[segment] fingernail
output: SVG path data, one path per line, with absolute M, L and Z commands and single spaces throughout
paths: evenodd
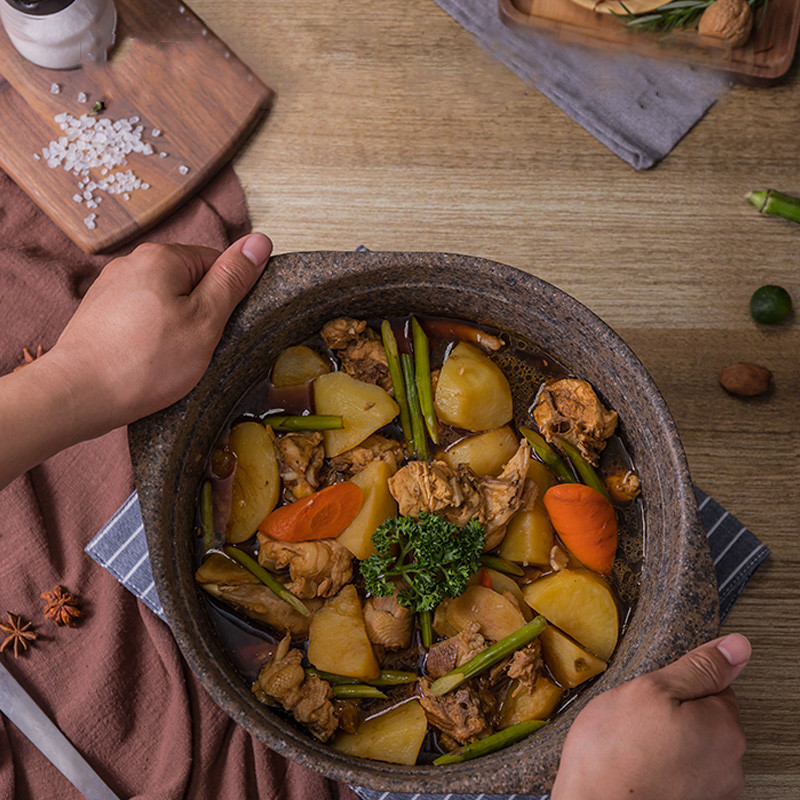
M 254 265 L 259 267 L 265 264 L 271 252 L 272 244 L 268 237 L 260 233 L 253 233 L 246 238 L 242 246 L 241 251 Z
M 749 642 L 742 634 L 734 633 L 726 636 L 717 642 L 717 647 L 731 665 L 737 666 L 747 662 L 751 654 L 751 647 Z

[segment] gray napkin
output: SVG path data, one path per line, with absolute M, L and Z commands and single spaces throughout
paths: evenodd
M 637 169 L 648 168 L 663 159 L 723 93 L 730 82 L 722 73 L 630 54 L 613 54 L 558 42 L 544 33 L 510 30 L 499 18 L 496 0 L 434 0 L 438 5 L 475 36 L 479 44 L 527 83 L 535 87 L 616 154 Z

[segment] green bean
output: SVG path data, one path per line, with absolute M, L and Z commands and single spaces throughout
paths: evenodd
M 412 355 L 404 353 L 400 355 L 400 361 L 407 393 L 409 410 L 416 454 L 423 460 L 427 460 L 427 441 L 425 424 L 422 414 L 414 373 L 414 361 Z
M 201 491 L 200 503 L 201 531 L 203 542 L 204 550 L 207 551 L 213 546 L 214 533 L 213 514 L 213 498 L 212 500 L 213 489 L 211 481 L 206 480 L 203 485 Z
M 434 696 L 440 696 L 446 694 L 500 661 L 507 656 L 528 644 L 541 634 L 547 624 L 544 616 L 538 615 L 529 622 L 479 653 L 460 666 L 434 681 L 431 687 L 431 691 Z
M 390 324 L 388 320 L 383 320 L 381 327 L 382 341 L 386 353 L 389 372 L 394 390 L 395 399 L 400 409 L 400 421 L 406 443 L 411 451 L 415 451 L 413 433 L 407 395 L 395 337 Z
M 354 685 L 362 683 L 359 679 L 327 672 L 311 667 L 305 669 L 305 674 L 308 676 L 313 676 L 325 681 L 333 685 L 347 684 Z
M 422 610 L 418 612 L 420 633 L 422 645 L 427 649 L 431 647 L 433 639 L 432 622 L 431 610 Z
M 341 416 L 333 415 L 269 415 L 261 418 L 262 423 L 277 431 L 308 431 L 331 430 L 343 428 L 343 421 Z
M 518 564 L 496 555 L 483 554 L 480 558 L 481 564 L 484 566 L 509 575 L 520 577 L 525 575 L 524 571 Z
M 762 213 L 778 216 L 800 224 L 800 198 L 784 194 L 771 189 L 750 192 L 745 198 L 756 207 Z
M 418 321 L 412 316 L 411 321 L 414 355 L 415 377 L 421 410 L 429 436 L 436 445 L 439 441 L 438 422 L 434 408 L 429 355 L 430 350 L 428 338 Z
M 576 482 L 574 477 L 567 466 L 562 459 L 540 434 L 526 427 L 520 427 L 520 431 L 527 440 L 533 449 L 545 465 L 549 467 L 559 478 L 566 482 Z
M 518 742 L 548 723 L 543 720 L 527 720 L 510 726 L 475 742 L 458 748 L 435 759 L 432 763 L 437 766 L 441 765 L 458 763 L 491 753 Z
M 342 698 L 365 699 L 386 699 L 387 695 L 374 686 L 363 684 L 341 684 L 332 686 L 333 697 Z
M 375 686 L 390 686 L 407 684 L 415 682 L 418 678 L 417 674 L 409 671 L 393 670 L 381 670 L 379 678 L 369 681 L 369 684 Z
M 396 670 L 381 670 L 378 678 L 367 682 L 370 686 L 390 686 L 406 684 L 415 682 L 418 677 L 416 673 L 412 672 Z M 322 671 L 312 667 L 304 669 L 307 676 L 313 675 L 334 685 L 348 684 L 353 685 L 363 683 L 359 679 L 340 675 L 333 673 Z
M 570 443 L 563 439 L 559 439 L 559 444 L 569 458 L 577 472 L 585 484 L 595 489 L 609 499 L 608 491 L 604 483 L 594 468 L 580 453 L 577 448 Z
M 304 616 L 310 616 L 310 611 L 300 599 L 282 585 L 278 580 L 247 553 L 233 546 L 225 546 L 224 552 L 243 566 L 254 575 L 265 585 L 275 593 L 278 597 Z

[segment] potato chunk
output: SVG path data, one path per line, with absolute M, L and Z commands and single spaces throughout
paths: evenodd
M 399 414 L 399 407 L 387 392 L 379 386 L 357 380 L 342 372 L 335 372 L 317 377 L 314 382 L 314 393 L 315 409 L 318 414 L 342 416 L 343 429 L 324 431 L 325 454 L 329 458 L 340 454 L 358 445 L 370 435 L 394 419 Z
M 356 733 L 340 733 L 332 742 L 333 748 L 347 755 L 406 765 L 415 764 L 428 727 L 425 713 L 418 700 L 411 700 L 387 711 L 360 724 Z
M 320 670 L 366 681 L 373 680 L 381 673 L 366 631 L 361 603 L 354 584 L 347 584 L 313 616 L 310 624 L 307 654 L 309 662 Z
M 604 671 L 607 667 L 606 662 L 598 658 L 572 640 L 561 631 L 551 626 L 547 627 L 540 636 L 543 657 L 545 662 L 558 683 L 565 688 L 574 688 L 590 678 Z
M 371 537 L 379 525 L 385 521 L 396 516 L 398 512 L 397 503 L 389 491 L 388 480 L 394 472 L 385 461 L 378 460 L 372 462 L 349 480 L 361 488 L 363 495 L 363 501 L 360 511 L 353 521 L 337 538 L 340 544 L 344 545 L 358 560 L 364 560 L 375 552 Z
M 494 430 L 461 439 L 449 447 L 442 453 L 442 457 L 450 466 L 455 468 L 459 464 L 467 464 L 477 476 L 498 476 L 505 465 L 515 454 L 519 446 L 519 442 L 516 436 L 508 425 Z
M 451 352 L 441 369 L 436 389 L 435 405 L 438 418 L 446 424 L 474 432 L 487 431 L 501 427 L 513 419 L 513 403 L 509 383 L 501 369 L 477 348 L 461 341 Z
M 525 686 L 513 680 L 501 707 L 500 724 L 502 728 L 521 722 L 531 720 L 545 720 L 552 714 L 561 698 L 563 690 L 543 675 L 538 675 L 532 691 Z
M 526 565 L 547 566 L 550 562 L 550 552 L 554 542 L 554 531 L 546 511 L 538 502 L 532 509 L 523 509 L 515 513 L 509 522 L 505 536 L 498 550 L 500 556 L 514 562 Z
M 608 583 L 598 574 L 584 569 L 565 569 L 545 576 L 524 587 L 523 594 L 529 606 L 601 659 L 607 661 L 614 651 L 618 637 L 619 625 L 617 605 Z
M 471 585 L 457 598 L 444 600 L 439 606 L 434 617 L 434 626 L 439 635 L 449 635 L 450 629 L 459 632 L 472 622 L 477 622 L 480 627 L 480 633 L 487 639 L 498 641 L 524 625 L 526 621 L 519 607 L 512 599 L 493 590 L 479 585 Z M 439 610 L 443 609 L 443 624 Z
M 302 384 L 331 371 L 331 363 L 315 351 L 303 344 L 286 348 L 276 358 L 271 375 L 271 383 L 277 388 Z
M 236 468 L 233 478 L 231 511 L 225 534 L 228 542 L 239 543 L 250 538 L 255 532 L 259 523 L 273 510 L 279 500 L 280 486 L 279 468 L 272 429 L 254 421 L 247 421 L 234 426 L 230 432 L 229 448 L 236 456 Z

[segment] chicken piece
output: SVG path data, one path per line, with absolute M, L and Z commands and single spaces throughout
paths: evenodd
M 538 639 L 514 653 L 506 669 L 506 674 L 513 679 L 517 679 L 521 685 L 532 691 L 538 675 L 542 668 L 541 644 Z
M 342 317 L 330 321 L 323 326 L 321 335 L 327 345 L 339 357 L 343 371 L 358 380 L 379 385 L 391 394 L 392 386 L 385 350 L 379 336 L 362 320 L 357 320 L 347 317 Z
M 464 685 L 438 698 L 431 693 L 429 680 L 423 676 L 419 681 L 420 696 L 419 700 L 425 712 L 429 723 L 442 732 L 442 744 L 450 750 L 453 743 L 466 744 L 476 741 L 492 733 L 491 727 L 485 719 L 480 698 L 475 690 L 468 685 Z
M 320 485 L 319 471 L 324 463 L 323 434 L 318 431 L 291 432 L 280 436 L 276 440 L 281 478 L 285 487 L 290 490 L 296 499 L 301 499 L 313 493 Z
M 292 714 L 297 721 L 306 726 L 315 737 L 324 742 L 330 739 L 339 726 L 339 717 L 332 701 L 333 695 L 330 685 L 316 676 L 306 676 L 301 664 L 303 656 L 299 650 L 290 649 L 291 638 L 287 635 L 278 645 L 272 658 L 262 669 L 252 688 L 254 694 L 260 702 L 270 705 L 279 705 Z
M 259 531 L 258 536 L 260 547 L 258 557 L 259 563 L 267 567 L 272 566 L 281 569 L 288 566 L 291 580 L 285 587 L 299 598 L 330 597 L 336 595 L 342 587 L 352 579 L 352 553 L 334 539 L 327 539 L 299 542 L 285 542 L 276 540 Z
M 486 641 L 479 631 L 480 625 L 476 622 L 472 622 L 456 635 L 433 644 L 428 651 L 426 662 L 426 672 L 434 678 L 440 677 L 461 665 L 487 647 Z
M 377 434 L 372 434 L 359 445 L 341 454 L 330 459 L 329 464 L 332 471 L 346 475 L 354 475 L 361 471 L 370 463 L 376 460 L 384 460 L 394 474 L 397 470 L 400 464 L 406 456 L 404 445 L 396 440 Z
M 478 477 L 464 464 L 454 468 L 442 461 L 425 462 L 414 461 L 401 468 L 388 482 L 391 493 L 398 503 L 400 514 L 414 516 L 422 512 L 439 513 L 454 524 L 463 526 L 473 517 L 486 527 L 487 535 L 484 551 L 492 549 L 502 541 L 508 521 L 521 506 L 524 496 L 530 500 L 531 486 L 526 487 L 526 473 L 530 455 L 530 445 L 523 438 L 517 451 L 497 477 L 488 476 Z
M 566 378 L 543 384 L 533 411 L 534 418 L 546 440 L 553 443 L 555 437 L 561 437 L 575 446 L 587 461 L 596 466 L 608 438 L 613 434 L 617 424 L 618 416 L 616 411 L 607 409 L 602 404 L 590 383 L 582 379 Z
M 276 595 L 248 570 L 219 553 L 212 553 L 196 571 L 195 578 L 204 590 L 253 619 L 265 623 L 282 632 L 300 638 L 308 635 L 310 617 L 303 616 Z M 322 600 L 311 599 L 304 602 L 312 613 L 322 606 Z
M 399 604 L 396 599 L 396 592 L 392 595 L 377 597 L 371 597 L 365 602 L 363 611 L 366 630 L 370 642 L 390 650 L 404 649 L 410 645 L 414 615 L 410 609 Z

